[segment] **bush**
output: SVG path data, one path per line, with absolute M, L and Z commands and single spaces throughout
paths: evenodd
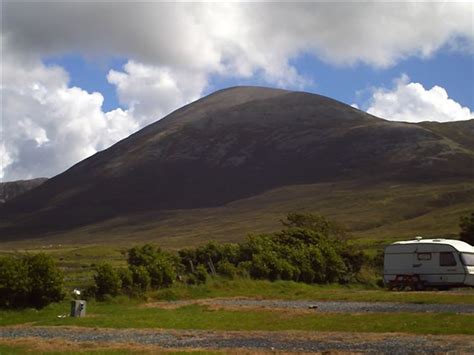
M 117 296 L 120 292 L 122 285 L 121 279 L 119 273 L 109 264 L 105 263 L 100 265 L 96 267 L 94 278 L 95 284 L 95 296 L 99 299 L 105 299 L 106 295 L 113 296 Z
M 195 271 L 194 275 L 196 279 L 197 283 L 196 281 L 197 284 L 202 284 L 206 283 L 208 276 L 208 274 L 206 268 L 202 265 L 198 265 Z
M 469 216 L 465 216 L 461 217 L 460 221 L 460 225 L 461 230 L 459 235 L 461 240 L 469 244 L 474 246 L 474 212 L 472 212 Z
M 128 262 L 130 266 L 143 267 L 147 270 L 150 278 L 150 284 L 152 288 L 168 287 L 173 283 L 176 278 L 176 267 L 178 263 L 177 259 L 171 254 L 162 250 L 158 247 L 154 247 L 151 245 L 147 244 L 141 247 L 135 247 L 129 250 L 128 255 Z
M 0 259 L 0 307 L 17 308 L 29 307 L 42 308 L 53 302 L 57 302 L 63 299 L 65 295 L 63 289 L 63 275 L 51 257 L 41 253 L 40 254 L 9 257 L 4 257 Z
M 30 285 L 28 273 L 28 267 L 23 258 L 13 257 L 2 257 L 0 260 L 0 306 L 8 308 L 19 307 L 24 307 L 28 306 L 29 295 L 30 291 Z
M 150 286 L 151 282 L 151 278 L 147 270 L 144 266 L 130 266 L 131 274 L 132 274 L 133 286 L 133 290 L 135 295 L 139 295 L 144 293 Z
M 191 275 L 187 283 L 197 283 L 196 276 L 197 267 L 211 263 L 217 266 L 217 272 L 222 275 L 233 278 L 238 274 L 258 279 L 302 281 L 308 283 L 322 283 L 337 282 L 344 283 L 355 279 L 366 261 L 364 254 L 356 250 L 346 242 L 346 233 L 342 227 L 320 215 L 291 213 L 283 223 L 285 227 L 282 231 L 272 234 L 250 235 L 243 244 L 220 244 L 216 242 L 210 242 L 195 249 L 185 249 L 178 252 L 184 269 Z
M 216 272 L 217 271 L 220 275 L 227 277 L 231 279 L 234 279 L 238 274 L 238 268 L 233 264 L 226 260 L 223 260 L 218 263 Z
M 235 265 L 240 261 L 240 247 L 238 244 L 230 243 L 221 244 L 215 241 L 211 241 L 206 244 L 195 249 L 184 249 L 179 251 L 180 262 L 187 272 L 193 272 L 192 267 L 196 268 L 200 264 L 207 265 L 211 261 L 214 265 L 218 265 L 223 260 Z
M 242 246 L 241 255 L 244 261 L 250 261 L 249 274 L 254 278 L 274 280 L 278 279 L 300 281 L 311 283 L 343 282 L 347 278 L 348 268 L 342 254 L 346 250 L 344 241 L 340 239 L 334 239 L 317 230 L 298 227 L 290 227 L 280 232 L 268 235 L 262 235 L 250 236 Z
M 118 274 L 121 282 L 121 290 L 130 296 L 133 290 L 133 283 L 134 285 L 133 278 L 133 274 L 130 268 L 119 268 L 117 271 Z
M 290 228 L 301 228 L 310 230 L 319 233 L 323 235 L 330 236 L 336 239 L 347 239 L 347 234 L 345 228 L 337 223 L 330 220 L 323 216 L 318 214 L 306 213 L 289 213 L 286 218 L 287 219 L 281 221 L 284 226 Z
M 30 280 L 30 284 L 29 305 L 32 305 L 37 308 L 42 308 L 51 303 L 60 301 L 64 298 L 63 285 L 63 275 L 51 257 L 44 254 L 26 255 L 26 262 L 28 266 L 28 275 Z

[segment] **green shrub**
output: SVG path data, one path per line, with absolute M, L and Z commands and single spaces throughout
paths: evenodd
M 133 280 L 133 274 L 130 268 L 119 268 L 117 271 L 118 274 L 121 282 L 121 287 L 123 292 L 130 295 L 132 292 L 134 283 Z
M 141 247 L 135 247 L 129 250 L 128 255 L 128 262 L 130 266 L 143 267 L 147 270 L 150 278 L 150 284 L 152 288 L 169 287 L 173 283 L 176 278 L 176 269 L 178 262 L 177 258 L 171 254 L 162 250 L 160 248 L 147 244 Z
M 348 245 L 346 233 L 342 227 L 320 215 L 314 214 L 303 214 L 291 213 L 283 223 L 285 228 L 279 232 L 270 234 L 250 235 L 243 244 L 220 244 L 216 242 L 210 242 L 195 249 L 184 249 L 178 252 L 184 269 L 189 273 L 196 273 L 197 265 L 207 265 L 211 262 L 217 266 L 217 272 L 224 276 L 233 277 L 237 274 L 248 275 L 257 279 L 302 281 L 308 283 L 323 283 L 338 282 L 343 283 L 353 280 L 366 262 L 364 254 Z M 190 277 L 189 283 L 197 282 L 194 277 Z
M 210 262 L 217 266 L 221 261 L 226 261 L 232 264 L 237 265 L 241 258 L 240 253 L 241 250 L 240 245 L 233 243 L 219 243 L 215 241 L 211 241 L 206 244 L 195 249 L 184 249 L 179 251 L 180 262 L 184 267 L 186 272 L 192 272 L 192 268 L 200 264 L 206 265 Z
M 144 293 L 150 286 L 151 282 L 151 278 L 147 270 L 144 266 L 130 266 L 130 270 L 132 275 L 133 285 L 133 290 L 136 295 Z
M 205 269 L 204 265 L 198 265 L 195 271 L 194 275 L 196 279 L 196 283 L 198 284 L 202 284 L 206 283 L 208 276 L 208 274 L 206 268 Z
M 288 228 L 301 228 L 310 230 L 321 234 L 326 236 L 330 236 L 336 239 L 342 240 L 347 238 L 347 234 L 345 228 L 333 221 L 332 221 L 321 215 L 312 213 L 290 213 L 286 216 L 286 220 L 281 221 L 284 226 Z
M 461 240 L 464 241 L 469 244 L 474 246 L 474 212 L 471 212 L 470 216 L 464 216 L 460 218 L 460 223 L 459 225 L 461 230 L 459 235 Z
M 0 259 L 0 307 L 15 308 L 29 307 L 42 308 L 53 302 L 57 302 L 63 299 L 65 295 L 63 289 L 63 275 L 51 257 L 42 253 L 32 255 L 28 254 L 20 256 L 4 257 Z
M 26 262 L 28 266 L 28 273 L 30 284 L 29 304 L 37 308 L 42 308 L 51 303 L 60 301 L 64 298 L 63 283 L 63 274 L 50 256 L 40 253 L 41 254 L 29 255 L 26 256 Z
M 238 275 L 238 268 L 233 264 L 226 260 L 221 260 L 217 265 L 217 273 L 218 273 L 223 276 L 233 279 Z
M 94 278 L 96 288 L 95 289 L 95 295 L 99 300 L 104 299 L 106 295 L 113 296 L 117 296 L 120 292 L 122 286 L 121 279 L 119 273 L 109 264 L 105 263 L 96 267 Z
M 28 267 L 23 258 L 15 257 L 2 257 L 0 260 L 0 306 L 8 308 L 19 307 L 27 307 L 29 298 L 30 288 L 30 282 L 28 272 Z

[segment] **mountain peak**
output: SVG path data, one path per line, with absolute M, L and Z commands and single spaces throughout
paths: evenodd
M 399 123 L 381 120 L 335 100 L 315 94 L 260 87 L 243 86 L 220 90 L 182 108 L 111 147 L 81 162 L 35 189 L 0 207 L 0 216 L 19 229 L 24 228 L 36 233 L 41 227 L 46 231 L 83 225 L 133 213 L 217 206 L 283 186 L 345 180 L 369 181 L 443 181 L 456 178 L 472 180 L 474 163 L 473 130 L 465 125 L 440 125 Z

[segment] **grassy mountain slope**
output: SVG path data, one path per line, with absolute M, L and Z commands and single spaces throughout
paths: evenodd
M 104 244 L 125 245 L 136 242 L 152 241 L 169 248 L 176 248 L 203 243 L 208 240 L 242 241 L 248 233 L 269 232 L 278 230 L 281 226 L 279 222 L 289 211 L 322 213 L 345 225 L 358 242 L 366 245 L 385 244 L 389 241 L 411 238 L 416 235 L 429 236 L 452 236 L 458 233 L 459 216 L 474 210 L 474 182 L 449 182 L 441 184 L 390 184 L 362 185 L 357 182 L 345 182 L 287 186 L 272 190 L 256 196 L 232 202 L 223 206 L 209 208 L 156 211 L 126 215 L 106 221 L 66 231 L 49 234 L 39 239 L 9 240 L 3 243 L 4 247 L 42 245 L 53 243 L 72 244 Z

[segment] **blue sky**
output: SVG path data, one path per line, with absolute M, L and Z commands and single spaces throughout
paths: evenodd
M 2 2 L 2 111 L 0 153 L 0 177 L 2 181 L 55 175 L 83 159 L 111 145 L 184 105 L 219 89 L 237 85 L 256 85 L 307 91 L 331 97 L 387 120 L 411 122 L 429 121 L 448 122 L 474 118 L 474 30 L 474 4 L 470 2 L 440 3 L 436 2 L 356 3 L 224 3 L 47 2 Z
M 69 85 L 79 87 L 89 92 L 100 92 L 104 97 L 104 102 L 103 107 L 104 111 L 109 111 L 122 106 L 120 105 L 114 85 L 110 84 L 107 80 L 107 75 L 110 69 L 121 70 L 127 59 L 123 58 L 113 58 L 103 59 L 85 58 L 79 53 L 65 54 L 67 55 L 47 57 L 42 60 L 46 66 L 59 66 L 65 69 L 69 75 Z
M 298 89 L 327 96 L 349 104 L 355 103 L 362 107 L 366 107 L 370 99 L 373 88 L 384 87 L 388 89 L 393 86 L 393 80 L 404 74 L 408 75 L 412 81 L 420 83 L 427 89 L 437 85 L 446 89 L 452 99 L 464 106 L 474 108 L 474 91 L 473 87 L 474 73 L 474 63 L 473 56 L 469 53 L 461 53 L 446 49 L 441 49 L 429 58 L 410 57 L 389 68 L 377 68 L 364 64 L 358 64 L 347 66 L 338 66 L 325 63 L 313 55 L 305 53 L 298 56 L 290 62 L 304 78 L 310 79 L 311 84 Z M 57 65 L 63 67 L 68 73 L 70 77 L 70 85 L 79 87 L 90 92 L 99 91 L 104 97 L 103 111 L 109 111 L 119 107 L 126 108 L 119 102 L 115 86 L 106 81 L 109 70 L 120 70 L 127 63 L 127 58 L 87 59 L 77 53 L 46 58 L 43 60 L 46 66 Z M 223 78 L 217 75 L 212 77 L 204 91 L 204 95 L 226 87 L 238 85 L 257 85 L 272 86 L 259 77 L 243 78 Z M 289 84 L 289 89 L 296 89 Z

